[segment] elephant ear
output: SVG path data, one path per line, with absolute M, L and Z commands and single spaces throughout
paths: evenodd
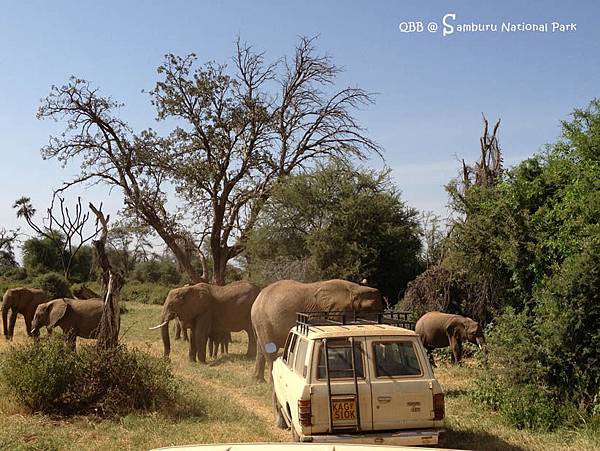
M 60 300 L 54 303 L 50 309 L 48 317 L 48 327 L 52 328 L 56 326 L 59 321 L 63 318 L 66 313 L 68 305 L 66 301 Z
M 314 300 L 317 311 L 321 310 L 326 311 L 338 311 L 353 310 L 353 294 L 345 286 L 341 286 L 333 281 L 329 281 L 318 288 L 314 294 Z

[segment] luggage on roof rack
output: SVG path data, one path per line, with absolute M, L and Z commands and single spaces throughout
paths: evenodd
M 311 326 L 342 325 L 358 325 L 381 324 L 386 324 L 413 330 L 415 329 L 415 322 L 410 319 L 410 312 L 402 311 L 368 312 L 344 311 L 318 311 L 314 312 L 298 312 L 296 320 L 296 329 L 305 336 Z

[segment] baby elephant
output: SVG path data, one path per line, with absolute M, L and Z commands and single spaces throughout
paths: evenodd
M 417 321 L 415 329 L 425 347 L 428 351 L 432 364 L 434 363 L 431 351 L 435 348 L 442 348 L 450 346 L 455 362 L 459 363 L 462 357 L 462 343 L 466 341 L 478 345 L 486 356 L 486 344 L 482 329 L 479 323 L 470 318 L 459 315 L 433 311 L 425 314 Z
M 36 334 L 41 327 L 46 327 L 50 330 L 57 326 L 61 327 L 66 340 L 71 347 L 75 349 L 77 337 L 88 338 L 97 338 L 98 330 L 103 310 L 103 301 L 100 299 L 79 300 L 66 298 L 60 298 L 39 305 L 36 309 L 32 324 L 32 333 Z
M 209 335 L 209 355 L 213 358 L 217 358 L 219 351 L 219 346 L 221 354 L 228 354 L 228 347 L 230 342 L 232 341 L 231 336 L 231 332 L 222 330 L 217 331 L 212 331 Z

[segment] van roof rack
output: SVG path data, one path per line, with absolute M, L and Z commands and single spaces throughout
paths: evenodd
M 393 311 L 389 310 L 384 312 L 332 311 L 300 312 L 296 313 L 296 329 L 304 335 L 307 335 L 310 327 L 315 326 L 340 325 L 357 325 L 386 324 L 413 330 L 415 329 L 415 322 L 410 319 L 411 313 L 406 311 Z

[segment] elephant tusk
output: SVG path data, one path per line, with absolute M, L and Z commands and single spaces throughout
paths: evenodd
M 32 334 L 36 333 L 37 329 L 35 328 L 34 327 L 31 331 L 31 335 Z
M 148 328 L 150 329 L 148 330 L 153 330 L 161 328 L 165 325 L 168 324 L 168 320 L 167 320 L 162 323 L 156 326 Z

